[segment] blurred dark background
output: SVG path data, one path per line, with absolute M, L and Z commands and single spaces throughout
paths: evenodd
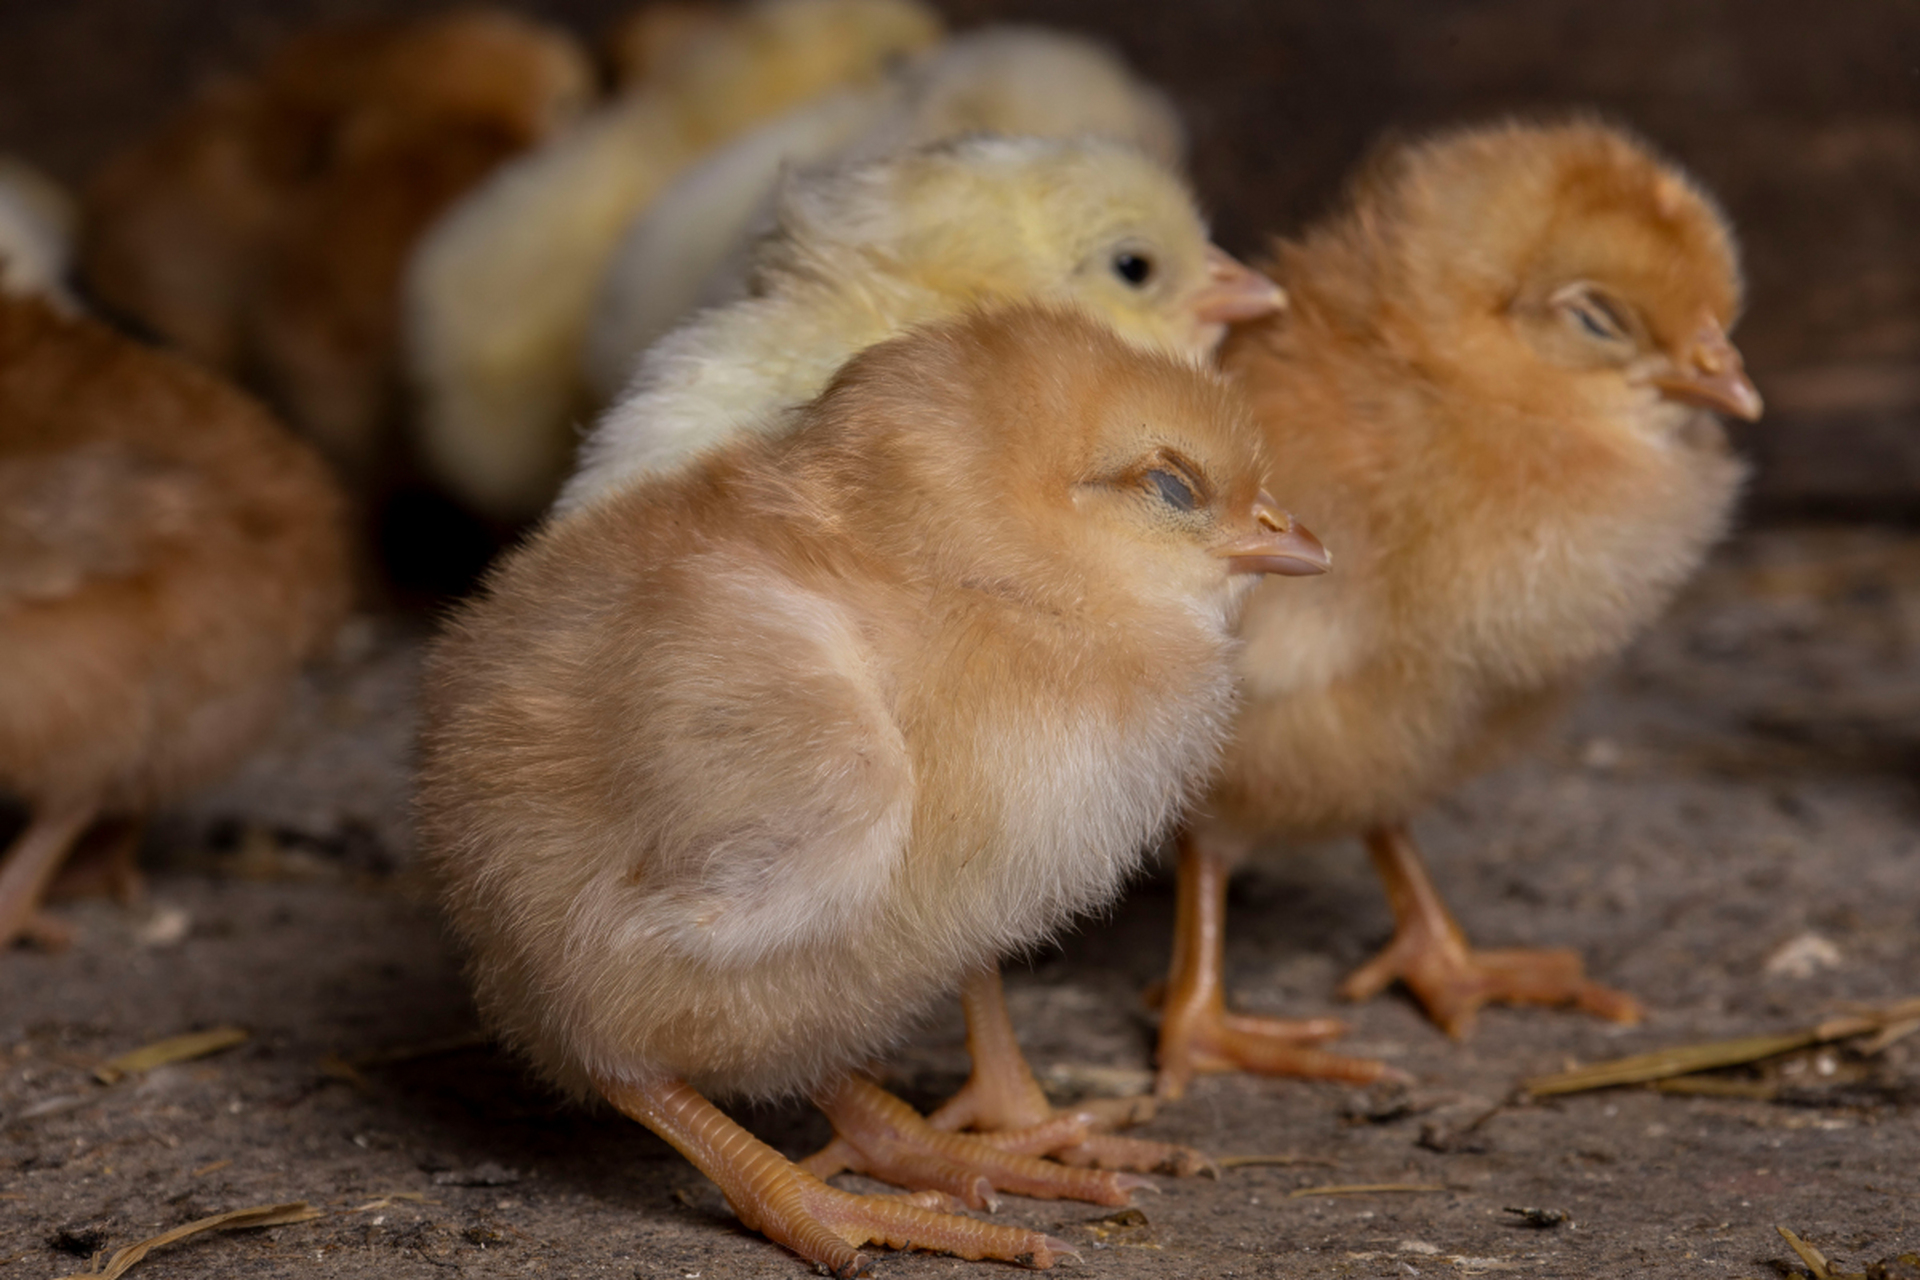
M 1878 0 L 1829 7 L 1788 0 L 1486 0 L 1473 4 L 1423 0 L 1104 2 L 1100 0 L 943 0 L 953 26 L 1025 20 L 1098 33 L 1174 94 L 1190 125 L 1193 176 L 1228 249 L 1255 253 L 1267 233 L 1294 228 L 1326 207 L 1346 170 L 1379 134 L 1496 115 L 1594 109 L 1640 130 L 1698 174 L 1722 199 L 1745 240 L 1750 284 L 1749 314 L 1737 336 L 1770 406 L 1766 422 L 1739 433 L 1761 467 L 1748 512 L 1756 520 L 1809 517 L 1920 522 L 1920 164 L 1920 3 Z M 339 0 L 69 0 L 58 5 L 11 0 L 0 6 L 0 150 L 19 154 L 74 184 L 212 77 L 250 67 L 278 42 L 322 20 L 427 11 L 440 5 Z M 545 0 L 520 7 L 594 38 L 635 6 L 626 0 Z

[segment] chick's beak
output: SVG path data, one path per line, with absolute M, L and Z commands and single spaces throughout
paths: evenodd
M 1759 393 L 1745 373 L 1742 357 L 1717 321 L 1707 316 L 1696 334 L 1693 346 L 1682 368 L 1676 372 L 1654 377 L 1651 381 L 1666 397 L 1747 421 L 1757 420 L 1762 414 L 1763 404 Z
M 1230 572 L 1272 574 L 1287 576 L 1312 576 L 1327 572 L 1331 564 L 1330 553 L 1313 534 L 1277 505 L 1273 498 L 1262 490 L 1253 506 L 1253 516 L 1258 532 L 1213 549 L 1213 555 L 1228 560 Z
M 1215 246 L 1209 245 L 1207 257 L 1209 282 L 1191 296 L 1189 306 L 1196 319 L 1205 324 L 1224 324 L 1256 319 L 1276 312 L 1287 304 L 1286 294 L 1278 284 L 1247 267 Z

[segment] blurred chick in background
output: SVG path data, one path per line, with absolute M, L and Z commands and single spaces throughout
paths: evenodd
M 1406 825 L 1413 812 L 1517 743 L 1652 620 L 1725 530 L 1742 473 L 1713 414 L 1756 419 L 1762 404 L 1727 336 L 1740 310 L 1741 280 L 1730 228 L 1696 185 L 1632 138 L 1595 123 L 1475 128 L 1392 151 L 1362 173 L 1346 211 L 1277 250 L 1270 271 L 1291 295 L 1287 314 L 1237 330 L 1223 349 L 1223 367 L 1246 391 L 1279 469 L 1269 486 L 1328 538 L 1342 571 L 1304 589 L 1259 591 L 1245 618 L 1241 676 L 1247 696 L 1219 780 L 1182 839 L 1176 957 L 1163 1011 L 1159 1093 L 1178 1096 L 1193 1072 L 1239 1068 L 1366 1080 L 1381 1069 L 1303 1046 L 1338 1031 L 1337 1023 L 1292 1024 L 1226 1013 L 1221 968 L 1226 876 L 1262 839 L 1362 832 L 1399 924 L 1393 942 L 1341 988 L 1357 1000 L 1401 979 L 1444 1030 L 1461 1037 L 1484 1001 L 1571 1004 L 1621 1022 L 1639 1017 L 1636 1001 L 1587 981 L 1573 951 L 1475 951 L 1441 902 Z
M 482 10 L 400 22 L 365 23 L 315 32 L 287 45 L 254 76 L 214 85 L 158 132 L 104 166 L 87 191 L 84 266 L 87 288 L 104 307 L 260 390 L 357 482 L 365 482 L 389 463 L 399 408 L 399 281 L 413 242 L 438 212 L 505 158 L 541 140 L 582 111 L 591 91 L 591 68 L 569 37 L 504 12 Z
M 447 213 L 422 242 L 408 270 L 406 295 L 409 371 L 419 398 L 417 421 L 421 452 L 435 478 L 481 513 L 505 524 L 530 518 L 550 499 L 571 460 L 574 417 L 584 408 L 580 374 L 581 347 L 596 290 L 619 237 L 638 212 L 704 151 L 813 96 L 842 85 L 871 83 L 893 62 L 936 41 L 940 33 L 938 17 L 912 0 L 762 0 L 687 38 L 682 51 L 632 90 L 547 146 L 507 167 Z
M 68 279 L 72 264 L 77 203 L 65 189 L 33 167 L 9 157 L 0 157 L 0 293 L 40 296 L 66 311 L 75 308 Z
M 665 73 L 669 67 L 683 59 L 695 43 L 732 22 L 735 7 L 720 0 L 649 0 L 615 22 L 601 43 L 601 52 L 616 92 L 628 90 Z
M 27 934 L 56 945 L 67 931 L 37 913 L 42 896 L 70 850 L 97 823 L 128 884 L 142 815 L 220 776 L 267 732 L 302 661 L 328 643 L 348 604 L 342 502 L 322 462 L 250 400 L 201 369 L 118 336 L 94 321 L 61 315 L 41 299 L 0 295 L 0 791 L 27 802 L 31 820 L 0 861 L 0 946 Z
M 1134 77 L 1114 52 L 1086 38 L 1034 28 L 1004 27 L 958 35 L 881 85 L 829 94 L 797 108 L 703 159 L 656 200 L 625 234 L 601 286 L 585 349 L 585 372 L 589 388 L 603 405 L 622 391 L 641 353 L 698 306 L 731 302 L 743 294 L 752 238 L 771 227 L 773 198 L 783 169 L 845 167 L 932 142 L 976 133 L 1067 138 L 1092 135 L 1131 144 L 1177 172 L 1183 147 L 1179 118 L 1162 93 Z
M 580 463 L 554 507 L 558 514 L 572 513 L 652 473 L 667 471 L 740 432 L 784 430 L 787 410 L 812 398 L 850 354 L 913 326 L 989 302 L 1030 298 L 1077 303 L 1137 344 L 1202 359 L 1219 342 L 1229 321 L 1267 314 L 1282 300 L 1276 287 L 1211 246 L 1189 193 L 1166 169 L 1134 149 L 1106 142 L 980 137 L 945 143 L 789 184 L 779 203 L 777 230 L 757 246 L 748 297 L 700 315 L 649 350 L 628 394 L 607 411 L 581 448 Z
M 717 1182 L 743 1221 L 838 1276 L 864 1269 L 867 1241 L 1048 1265 L 1071 1246 L 1040 1235 L 838 1190 L 759 1143 L 702 1097 L 811 1094 L 835 1123 L 839 1151 L 874 1176 L 984 1204 L 992 1187 L 1123 1204 L 1136 1180 L 1011 1154 L 978 1138 L 938 1132 L 857 1073 L 954 984 L 1110 897 L 1210 766 L 1234 705 L 1231 626 L 1252 576 L 1322 554 L 1259 490 L 1257 437 L 1216 378 L 1119 342 L 1104 326 L 1069 312 L 1017 308 L 921 330 L 858 355 L 784 437 L 745 437 L 674 476 L 631 488 L 573 519 L 544 526 L 455 620 L 429 661 L 420 802 L 424 840 L 490 1022 L 549 1078 L 578 1096 L 599 1095 L 667 1140 Z

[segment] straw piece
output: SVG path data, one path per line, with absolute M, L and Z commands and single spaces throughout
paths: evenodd
M 1817 1030 L 1784 1035 L 1753 1037 L 1675 1047 L 1598 1063 L 1561 1073 L 1527 1079 L 1522 1085 L 1532 1096 L 1549 1096 L 1658 1080 L 1755 1062 L 1822 1042 Z
M 229 1026 L 202 1032 L 189 1033 L 154 1042 L 116 1058 L 96 1068 L 93 1074 L 102 1084 L 110 1085 L 129 1075 L 141 1073 L 164 1065 L 201 1058 L 235 1046 L 247 1040 L 251 1034 L 242 1028 Z
M 1428 1193 L 1448 1191 L 1450 1187 L 1440 1184 L 1381 1183 L 1377 1184 L 1348 1184 L 1296 1189 L 1288 1193 L 1290 1198 L 1355 1195 L 1382 1193 Z
M 1776 1224 L 1776 1230 L 1808 1267 L 1815 1280 L 1833 1280 L 1829 1263 L 1822 1253 L 1810 1244 L 1804 1241 L 1785 1226 Z
M 325 1216 L 303 1201 L 235 1210 L 199 1219 L 121 1249 L 114 1254 L 102 1271 L 73 1277 L 69 1280 L 117 1280 L 154 1250 L 208 1231 L 267 1227 L 308 1221 Z
M 1222 1170 L 1243 1167 L 1266 1166 L 1299 1166 L 1310 1165 L 1330 1168 L 1337 1167 L 1337 1162 L 1329 1158 L 1282 1154 L 1267 1155 L 1255 1154 L 1221 1157 L 1215 1162 Z

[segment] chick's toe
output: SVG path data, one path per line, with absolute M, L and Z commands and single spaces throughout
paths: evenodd
M 1232 862 L 1231 853 L 1211 847 L 1191 829 L 1181 835 L 1178 902 L 1173 969 L 1163 1000 L 1155 1097 L 1172 1100 L 1182 1096 L 1195 1073 L 1240 1070 L 1263 1074 L 1369 1083 L 1395 1073 L 1381 1062 L 1331 1054 L 1313 1045 L 1343 1035 L 1347 1027 L 1338 1019 L 1283 1020 L 1230 1013 L 1225 1007 L 1224 956 L 1226 890 Z
M 1394 825 L 1368 832 L 1367 845 L 1398 921 L 1395 936 L 1379 955 L 1347 977 L 1339 993 L 1351 1001 L 1369 998 L 1398 978 L 1407 985 L 1436 1024 L 1457 1040 L 1469 1032 L 1480 1006 L 1490 1002 L 1574 1007 L 1611 1021 L 1634 1024 L 1643 1016 L 1643 1006 L 1633 997 L 1587 980 L 1579 954 L 1569 949 L 1475 951 L 1437 892 L 1419 849 L 1404 826 Z
M 1018 1046 L 997 967 L 972 975 L 961 988 L 973 1071 L 964 1087 L 926 1120 L 932 1128 L 951 1131 L 974 1130 L 982 1141 L 1004 1150 L 1043 1155 L 1076 1167 L 1187 1175 L 1215 1168 L 1205 1153 L 1186 1146 L 1120 1136 L 1102 1131 L 1149 1120 L 1155 1108 L 1152 1099 L 1138 1098 L 1101 1101 L 1059 1112 L 1049 1103 Z
M 814 1099 L 835 1126 L 836 1139 L 801 1166 L 821 1178 L 847 1169 L 908 1187 L 940 1190 L 977 1209 L 995 1207 L 994 1191 L 1005 1191 L 1040 1199 L 1070 1199 L 1115 1206 L 1130 1204 L 1132 1190 L 1148 1184 L 1143 1179 L 1109 1171 L 1074 1168 L 1003 1148 L 974 1135 L 937 1130 L 901 1101 L 868 1080 L 850 1076 Z M 1086 1131 L 1069 1129 L 1064 1135 L 1069 1141 L 1084 1140 Z
M 1069 1243 L 1039 1233 L 987 1223 L 927 1208 L 929 1197 L 862 1196 L 833 1188 L 757 1140 L 682 1081 L 665 1077 L 642 1084 L 608 1079 L 597 1082 L 603 1095 L 624 1114 L 654 1130 L 716 1182 L 743 1223 L 773 1239 L 837 1278 L 867 1274 L 872 1261 L 860 1248 L 869 1243 L 950 1253 L 971 1260 L 990 1258 L 1047 1269 L 1061 1256 L 1075 1255 Z

